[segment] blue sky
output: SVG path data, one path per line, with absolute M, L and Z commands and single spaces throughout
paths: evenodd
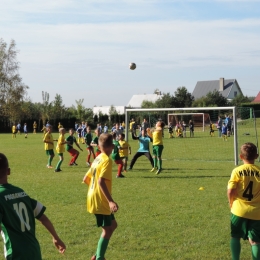
M 28 95 L 33 102 L 41 102 L 41 92 L 46 90 L 50 95 L 50 100 L 54 99 L 56 93 L 61 95 L 66 106 L 75 105 L 75 101 L 84 98 L 85 107 L 119 105 L 126 105 L 133 94 L 151 94 L 158 88 L 161 92 L 174 94 L 178 87 L 185 86 L 191 94 L 198 80 L 216 80 L 222 77 L 237 80 L 244 94 L 248 96 L 256 96 L 260 90 L 260 0 L 239 0 L 235 1 L 229 0 L 188 1 L 184 0 L 123 0 L 119 1 L 111 0 L 47 0 L 43 1 L 35 0 L 0 0 L 0 38 L 9 43 L 11 39 L 15 40 L 20 51 L 18 58 L 21 67 L 20 72 L 24 82 L 29 86 Z M 128 65 L 131 61 L 137 63 L 137 69 L 133 71 L 129 70 Z

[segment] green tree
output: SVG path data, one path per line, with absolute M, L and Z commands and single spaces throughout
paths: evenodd
M 20 112 L 21 104 L 28 88 L 22 81 L 22 79 L 19 73 L 19 63 L 17 59 L 18 50 L 16 48 L 16 44 L 14 40 L 11 40 L 9 46 L 0 38 L 0 108 L 1 106 L 0 115 L 7 117 L 13 121 L 18 120 L 20 116 Z
M 244 96 L 241 94 L 239 95 L 238 95 L 232 100 L 230 104 L 233 106 L 237 106 L 237 107 L 241 106 L 242 103 L 247 103 L 251 102 L 250 98 L 246 97 L 248 96 Z
M 155 102 L 156 106 L 156 107 L 161 108 L 174 108 L 175 106 L 175 101 L 174 96 L 170 95 L 170 93 L 165 93 L 167 94 L 163 94 L 162 97 L 161 97 Z
M 183 86 L 178 88 L 177 89 L 175 92 L 174 103 L 175 107 L 179 108 L 186 107 L 191 107 L 194 100 L 194 98 L 191 93 L 190 94 L 186 88 L 186 87 Z

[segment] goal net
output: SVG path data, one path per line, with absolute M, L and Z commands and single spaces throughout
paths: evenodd
M 185 123 L 185 124 L 192 120 L 197 131 L 205 131 L 205 127 L 206 123 L 208 126 L 210 123 L 210 115 L 207 113 L 169 113 L 168 116 L 167 124 L 170 125 L 170 124 L 174 127 L 179 124 Z
M 164 121 L 166 125 L 164 129 L 164 137 L 163 141 L 164 147 L 163 157 L 167 160 L 189 160 L 222 162 L 233 161 L 237 166 L 240 146 L 246 142 L 252 142 L 258 146 L 255 112 L 250 108 L 222 107 L 204 107 L 202 108 L 169 108 L 147 109 L 140 109 L 126 108 L 125 117 L 126 129 L 129 129 L 129 123 L 132 118 L 135 121 L 138 129 L 145 118 L 147 120 L 151 128 L 154 128 L 156 123 L 159 119 Z M 174 130 L 175 124 L 180 121 L 185 121 L 187 134 L 178 137 L 173 129 L 172 139 L 167 129 L 171 122 Z M 222 124 L 230 120 L 228 127 L 229 131 L 226 135 L 222 135 Z M 190 130 L 189 125 L 190 120 L 194 123 L 194 136 L 189 134 Z M 132 141 L 130 134 L 126 136 L 126 140 Z

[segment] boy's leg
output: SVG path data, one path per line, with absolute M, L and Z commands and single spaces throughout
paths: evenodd
M 60 167 L 63 161 L 63 156 L 61 155 L 59 155 L 60 160 L 59 161 L 56 166 L 56 170 L 60 170 Z
M 142 154 L 142 153 L 137 152 L 133 157 L 130 163 L 129 169 L 130 168 L 131 170 L 134 165 L 136 161 Z
M 234 238 L 232 237 L 230 241 L 230 246 L 231 250 L 232 260 L 239 260 L 240 258 L 241 247 L 240 240 L 239 238 Z
M 151 152 L 145 152 L 144 155 L 148 158 L 150 162 L 152 167 L 153 167 L 153 159 L 150 153 Z
M 256 260 L 260 259 L 260 244 L 254 243 L 256 244 L 251 244 L 252 255 L 252 259 L 255 260 Z
M 119 160 L 115 160 L 115 162 L 118 166 L 118 171 L 117 176 L 122 176 L 123 163 L 121 159 Z
M 110 239 L 113 233 L 117 226 L 117 223 L 115 219 L 111 221 L 111 226 L 103 226 L 102 229 L 102 233 L 98 243 L 96 254 L 96 260 L 104 260 L 105 253 Z

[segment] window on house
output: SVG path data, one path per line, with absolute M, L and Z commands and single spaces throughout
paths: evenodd
M 237 95 L 237 91 L 234 91 L 234 97 L 238 96 Z

